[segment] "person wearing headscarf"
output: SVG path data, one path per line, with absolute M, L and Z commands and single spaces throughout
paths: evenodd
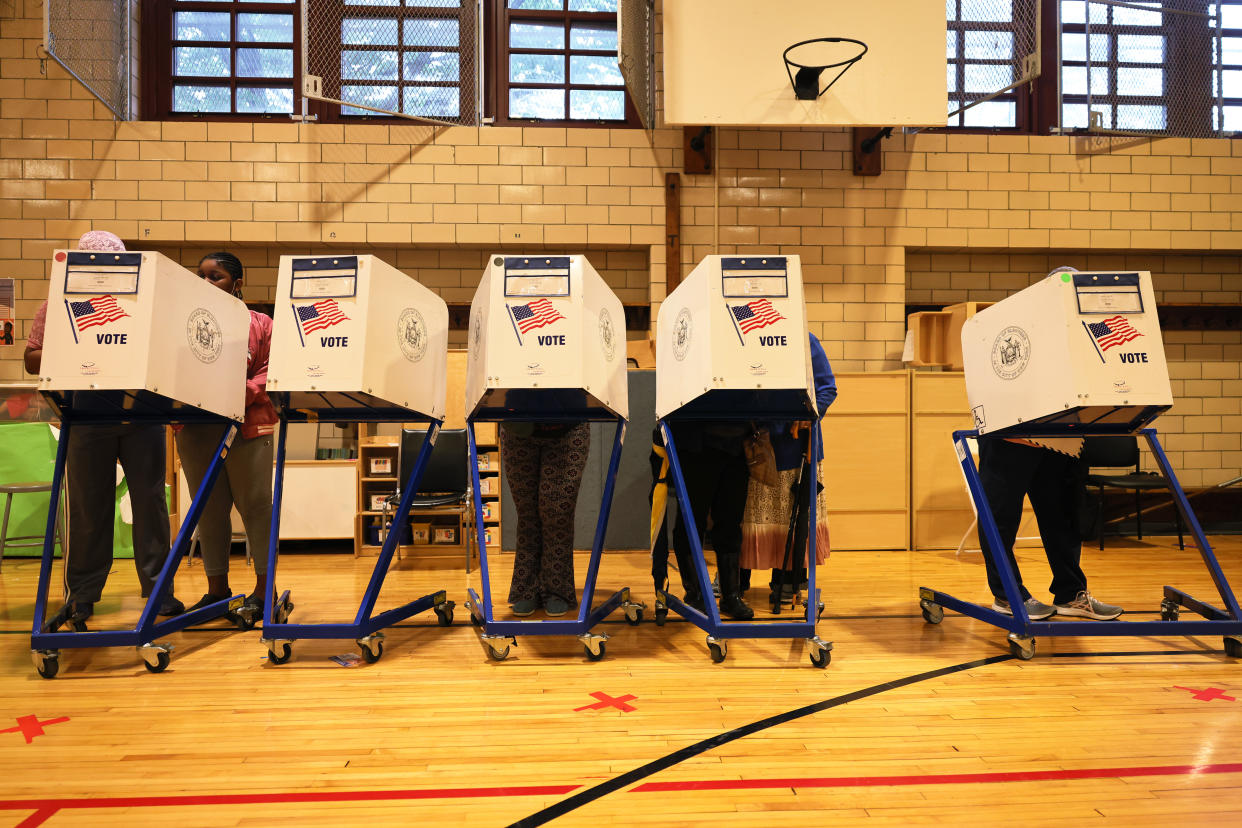
M 252 554 L 256 576 L 254 591 L 245 599 L 244 605 L 261 614 L 266 590 L 266 568 L 272 509 L 273 431 L 278 418 L 265 390 L 273 324 L 272 317 L 252 310 L 250 314 L 245 397 L 245 418 L 240 433 L 224 459 L 224 464 L 201 514 L 198 529 L 208 590 L 191 611 L 231 597 L 228 573 L 232 537 L 231 512 L 235 505 L 242 519 Z M 217 424 L 188 424 L 176 432 L 176 444 L 191 492 L 198 488 L 218 448 L 223 429 Z M 198 276 L 218 288 L 240 299 L 244 270 L 241 261 L 232 253 L 221 252 L 204 255 L 198 265 Z
M 65 604 L 47 623 L 46 628 L 52 631 L 71 621 L 79 629 L 93 613 L 94 604 L 99 601 L 113 562 L 116 467 L 119 460 L 127 483 L 132 510 L 134 561 L 143 598 L 149 596 L 170 551 L 170 528 L 165 487 L 166 442 L 164 426 L 156 424 L 73 425 L 67 449 L 67 502 L 69 536 L 65 557 Z M 45 301 L 33 318 L 24 354 L 25 370 L 38 375 L 41 364 L 47 309 Z M 122 253 L 126 247 L 120 238 L 107 231 L 89 231 L 79 239 L 78 250 Z M 184 605 L 169 593 L 157 611 L 160 616 L 178 615 L 184 611 Z

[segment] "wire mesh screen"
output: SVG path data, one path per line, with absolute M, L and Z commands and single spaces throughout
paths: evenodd
M 130 110 L 130 0 L 43 0 L 47 4 L 45 12 L 45 47 L 49 55 L 72 74 L 120 119 L 128 120 Z
M 1039 0 L 946 0 L 946 47 L 949 126 L 1016 126 L 1017 110 L 1015 90 L 1020 84 L 1034 79 L 1039 73 L 1038 50 Z
M 306 76 L 303 86 L 307 96 L 340 103 L 343 116 L 399 115 L 470 126 L 478 122 L 478 25 L 476 0 L 303 0 Z
M 1211 137 L 1242 129 L 1242 0 L 1161 0 L 1062 0 L 1061 5 L 1061 124 L 1063 129 L 1185 137 Z
M 655 0 L 621 0 L 618 9 L 618 27 L 619 33 L 618 56 L 622 75 L 644 127 L 649 130 L 655 128 L 655 61 L 654 57 L 655 29 Z

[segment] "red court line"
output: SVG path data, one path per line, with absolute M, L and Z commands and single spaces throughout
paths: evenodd
M 677 791 L 788 788 L 866 787 L 1013 782 L 1154 776 L 1229 773 L 1242 772 L 1242 763 L 1217 763 L 1219 764 L 1126 767 L 1067 770 L 1026 771 L 862 777 L 823 777 L 651 782 L 632 788 L 632 792 L 664 792 Z
M 57 799 L 0 800 L 0 810 L 35 809 L 40 812 L 70 809 L 262 804 L 331 802 L 353 802 L 455 798 L 510 797 L 545 795 L 564 795 L 579 789 L 580 784 L 564 785 L 514 786 L 488 788 L 457 788 L 402 790 L 291 792 L 268 794 L 219 794 L 129 797 L 92 797 Z M 27 819 L 33 819 L 41 814 L 37 813 Z

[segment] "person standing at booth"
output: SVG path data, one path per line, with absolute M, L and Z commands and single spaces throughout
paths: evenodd
M 116 467 L 119 460 L 127 483 L 132 510 L 134 559 L 143 598 L 148 597 L 170 551 L 170 529 L 166 490 L 166 444 L 163 424 L 78 425 L 72 427 L 67 448 L 67 503 L 69 539 L 65 557 L 65 583 L 67 596 L 65 604 L 44 626 L 51 632 L 68 622 L 81 623 L 93 615 L 94 604 L 99 601 L 113 562 Z M 35 313 L 24 352 L 24 367 L 29 374 L 40 373 L 47 309 L 45 301 Z M 78 251 L 125 252 L 125 246 L 121 239 L 108 231 L 89 231 L 78 240 Z M 157 611 L 160 616 L 179 615 L 185 606 L 169 593 Z
M 710 535 L 715 553 L 721 594 L 718 605 L 721 613 L 737 620 L 750 620 L 755 614 L 742 598 L 740 565 L 742 541 L 741 525 L 746 503 L 749 473 L 742 442 L 751 429 L 746 422 L 686 422 L 673 424 L 673 439 L 676 446 L 695 525 L 701 538 L 710 514 L 712 524 Z M 685 602 L 696 609 L 704 610 L 704 598 L 697 582 L 684 514 L 679 510 L 673 535 L 674 551 L 686 593 Z
M 251 309 L 245 395 L 245 418 L 239 434 L 225 458 L 224 466 L 202 511 L 198 531 L 209 590 L 191 610 L 230 598 L 229 559 L 232 537 L 231 512 L 235 505 L 241 517 L 252 554 L 256 578 L 254 591 L 245 599 L 245 605 L 261 612 L 265 596 L 267 559 L 272 509 L 273 434 L 278 417 L 265 391 L 273 323 L 271 317 Z M 176 435 L 177 447 L 191 492 L 198 489 L 219 445 L 222 429 L 217 424 L 192 424 L 179 430 Z M 215 252 L 200 259 L 197 275 L 221 290 L 240 298 L 244 271 L 241 261 L 229 252 Z
M 547 423 L 503 423 L 500 427 L 500 447 L 502 463 L 517 513 L 517 536 L 512 579 L 508 598 L 513 614 L 520 617 L 529 616 L 542 606 L 549 617 L 564 616 L 577 602 L 573 555 L 574 520 L 577 499 L 590 448 L 590 426 L 586 422 L 575 424 Z
M 789 595 L 807 581 L 806 552 L 809 533 L 809 514 L 807 507 L 809 477 L 804 466 L 808 458 L 808 441 L 811 437 L 810 427 L 804 423 L 767 423 L 779 475 L 778 486 L 772 487 L 750 478 L 742 529 L 743 588 L 749 587 L 749 571 L 755 569 L 772 569 L 773 602 L 782 598 L 777 589 Z M 814 461 L 819 467 L 824 457 L 821 421 L 838 395 L 835 380 L 828 358 L 818 338 L 808 331 L 813 378 L 818 415 L 814 427 L 820 436 Z M 816 564 L 825 563 L 830 550 L 826 502 L 821 481 L 816 498 Z M 791 529 L 793 533 L 791 553 L 787 562 L 786 549 Z

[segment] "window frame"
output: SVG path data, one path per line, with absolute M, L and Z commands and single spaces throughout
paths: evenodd
M 265 122 L 271 121 L 292 122 L 291 116 L 300 115 L 302 107 L 301 80 L 302 35 L 298 3 L 273 3 L 260 0 L 237 0 L 227 3 L 208 0 L 143 0 L 142 10 L 141 117 L 145 120 L 170 121 Z M 231 22 L 239 13 L 269 13 L 290 14 L 293 18 L 293 40 L 287 47 L 293 51 L 292 76 L 289 80 L 293 95 L 291 112 L 178 112 L 173 109 L 173 99 L 177 78 L 173 73 L 173 55 L 179 42 L 173 39 L 175 11 L 229 12 Z M 265 44 L 236 41 L 236 29 L 230 26 L 230 73 L 227 78 L 195 77 L 197 85 L 229 87 L 231 108 L 236 106 L 235 89 L 240 85 L 254 87 L 286 88 L 285 84 L 266 78 L 241 78 L 236 73 L 236 53 L 239 48 L 264 48 Z M 224 41 L 208 41 L 205 45 L 222 47 Z M 268 48 L 286 48 L 285 44 L 266 44 Z
M 484 114 L 495 126 L 599 128 L 614 129 L 643 128 L 638 111 L 623 80 L 619 86 L 572 84 L 570 55 L 601 56 L 615 56 L 614 50 L 575 50 L 570 47 L 570 29 L 574 23 L 588 23 L 611 19 L 619 29 L 619 17 L 617 13 L 568 11 L 568 0 L 562 10 L 510 9 L 507 0 L 487 0 L 484 40 L 484 68 L 485 76 Z M 542 54 L 563 54 L 565 58 L 565 84 L 511 84 L 520 88 L 563 89 L 565 94 L 565 113 L 569 114 L 570 94 L 574 89 L 597 90 L 619 90 L 623 92 L 625 118 L 621 120 L 551 119 L 515 118 L 508 115 L 510 54 L 533 53 Z M 564 51 L 516 49 L 510 48 L 508 34 L 513 21 L 562 22 L 565 30 L 565 46 Z
M 337 123 L 377 123 L 398 124 L 422 123 L 418 120 L 375 112 L 344 113 L 344 106 L 312 99 L 309 110 L 320 122 Z M 348 15 L 350 8 L 382 8 L 398 12 L 396 18 L 404 23 L 405 16 L 399 12 L 416 9 L 444 19 L 454 18 L 460 21 L 466 9 L 464 2 L 473 4 L 473 0 L 467 0 L 455 7 L 419 6 L 381 6 L 374 4 L 347 5 L 345 0 L 332 0 L 333 15 L 330 19 L 335 25 L 335 32 L 331 33 L 339 42 L 341 23 Z M 382 51 L 396 49 L 398 56 L 398 76 L 394 83 L 398 90 L 399 106 L 403 98 L 403 91 L 409 87 L 448 88 L 449 84 L 433 84 L 404 81 L 402 77 L 405 52 L 445 50 L 449 47 L 409 47 L 403 44 L 399 28 L 398 43 L 394 46 L 381 45 L 373 47 L 362 45 L 339 43 L 341 50 Z M 474 73 L 467 74 L 459 73 L 458 89 L 459 113 L 475 106 L 473 91 L 477 83 L 477 66 Z M 335 88 L 341 89 L 343 101 L 343 84 L 357 82 L 341 80 L 340 75 L 340 52 L 332 63 L 335 73 L 321 73 L 327 87 L 327 78 L 335 79 Z M 328 28 L 311 24 L 312 34 L 329 35 Z M 426 115 L 427 118 L 450 120 L 453 116 Z M 459 69 L 462 64 L 460 57 L 462 52 L 460 38 L 456 50 L 459 55 Z M 476 21 L 476 30 L 482 22 Z

